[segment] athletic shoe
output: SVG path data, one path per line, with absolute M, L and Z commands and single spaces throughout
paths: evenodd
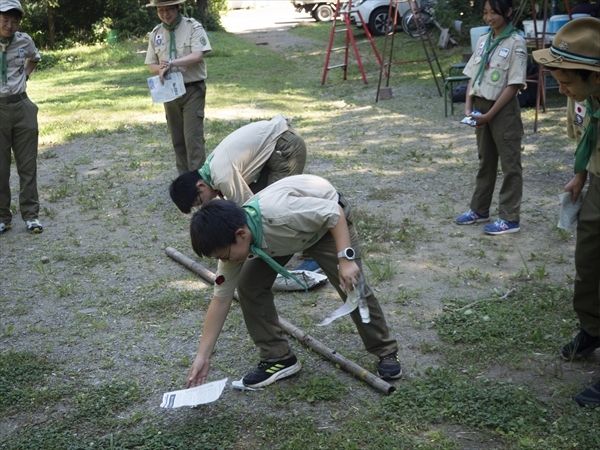
M 248 387 L 257 388 L 268 386 L 276 381 L 290 376 L 298 372 L 301 368 L 301 363 L 297 359 L 295 355 L 287 359 L 271 362 L 264 361 L 259 363 L 257 369 L 246 375 L 243 379 L 243 384 Z
M 401 377 L 402 371 L 400 363 L 397 355 L 397 351 L 387 355 L 379 358 L 379 362 L 377 368 L 377 374 L 380 378 L 385 379 L 397 379 Z
M 302 262 L 302 264 L 295 269 L 293 270 L 302 270 L 314 272 L 322 272 L 322 270 L 318 264 L 314 259 L 307 259 Z
M 28 221 L 26 222 L 28 231 L 34 234 L 38 234 L 43 232 L 43 227 L 41 223 L 40 223 L 38 219 L 33 219 L 35 220 Z
M 9 223 L 0 223 L 0 234 L 2 234 L 11 229 L 12 227 L 13 226 Z
M 456 223 L 460 225 L 465 225 L 489 221 L 490 219 L 489 215 L 487 216 L 482 216 L 471 210 L 470 210 L 460 216 L 456 219 Z
M 484 228 L 485 233 L 492 235 L 497 235 L 513 233 L 519 232 L 520 230 L 519 222 L 511 222 L 500 219 L 493 223 L 494 224 L 486 225 Z
M 582 329 L 579 332 L 572 341 L 567 344 L 562 348 L 561 353 L 562 358 L 568 361 L 588 356 L 598 348 L 600 348 L 600 336 L 592 336 Z
M 592 386 L 583 391 L 579 393 L 575 396 L 575 400 L 581 407 L 588 405 L 596 407 L 600 406 L 600 381 Z

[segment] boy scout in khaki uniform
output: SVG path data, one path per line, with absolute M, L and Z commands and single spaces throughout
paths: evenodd
M 573 306 L 580 322 L 580 330 L 573 340 L 561 348 L 561 355 L 565 360 L 579 359 L 592 354 L 600 345 L 600 122 L 600 20 L 593 18 L 578 18 L 564 25 L 557 33 L 550 48 L 532 52 L 534 59 L 539 63 L 549 68 L 553 77 L 559 82 L 559 92 L 568 96 L 567 111 L 567 133 L 578 142 L 575 158 L 574 177 L 563 189 L 571 194 L 573 203 L 580 196 L 589 174 L 589 185 L 579 213 L 575 254 L 576 275 L 574 285 Z M 575 399 L 579 405 L 600 406 L 600 380 L 597 383 L 577 394 Z
M 487 1 L 484 6 L 484 19 L 492 30 L 480 37 L 475 51 L 463 72 L 470 77 L 465 105 L 465 115 L 472 115 L 477 124 L 476 133 L 479 163 L 475 189 L 470 202 L 470 210 L 455 220 L 460 225 L 473 224 L 490 220 L 490 208 L 495 187 L 499 158 L 504 177 L 499 196 L 499 220 L 484 227 L 485 233 L 494 235 L 519 232 L 520 228 L 520 209 L 522 194 L 521 139 L 524 133 L 517 96 L 518 90 L 526 87 L 526 71 L 527 53 L 525 41 L 517 32 L 510 19 L 513 13 L 512 1 L 494 2 L 501 10 L 494 10 Z M 473 111 L 479 111 L 481 115 L 473 115 Z
M 0 61 L 0 235 L 11 228 L 12 216 L 10 209 L 11 197 L 10 182 L 11 149 L 14 156 L 20 183 L 19 204 L 22 218 L 26 223 L 27 229 L 32 233 L 40 233 L 44 230 L 38 219 L 39 207 L 37 180 L 38 129 L 37 116 L 38 108 L 26 95 L 26 82 L 40 60 L 40 56 L 31 37 L 25 33 L 17 31 L 24 12 L 18 0 L 0 0 L 0 49 L 2 53 Z
M 187 387 L 203 384 L 209 372 L 211 355 L 230 307 L 234 291 L 237 288 L 247 329 L 256 346 L 260 348 L 260 362 L 257 369 L 243 377 L 243 383 L 250 387 L 262 387 L 298 372 L 301 367 L 282 332 L 271 288 L 278 273 L 290 277 L 283 268 L 295 252 L 303 251 L 316 260 L 342 299 L 347 299 L 344 290 L 351 290 L 357 285 L 361 274 L 358 238 L 354 229 L 351 209 L 345 200 L 327 180 L 313 175 L 298 175 L 285 178 L 269 186 L 253 197 L 241 207 L 230 201 L 214 200 L 202 206 L 193 216 L 190 227 L 192 245 L 197 255 L 218 258 L 219 262 L 214 293 L 205 320 L 197 355 L 189 373 Z M 364 292 L 370 315 L 370 323 L 363 323 L 359 311 L 355 310 L 350 314 L 368 351 L 379 357 L 378 375 L 386 379 L 400 378 L 402 372 L 397 356 L 397 341 L 390 336 L 383 312 L 371 288 L 365 285 Z
M 305 166 L 307 151 L 304 140 L 291 126 L 291 120 L 279 114 L 272 119 L 254 122 L 244 126 L 231 133 L 215 148 L 201 169 L 182 174 L 170 185 L 170 194 L 173 201 L 183 213 L 189 213 L 192 207 L 220 196 L 241 205 L 263 188 L 287 176 L 301 174 Z
M 160 76 L 161 82 L 170 71 L 182 72 L 186 92 L 183 96 L 172 101 L 164 103 L 165 112 L 175 153 L 177 170 L 180 174 L 189 171 L 199 169 L 205 160 L 205 145 L 203 127 L 206 91 L 205 79 L 208 77 L 204 55 L 212 50 L 206 33 L 201 24 L 194 19 L 185 17 L 181 13 L 179 7 L 186 0 L 152 0 L 146 7 L 156 7 L 158 15 L 162 22 L 154 28 L 150 34 L 148 49 L 145 61 L 151 73 Z

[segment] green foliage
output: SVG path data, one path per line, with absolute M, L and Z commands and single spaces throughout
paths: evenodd
M 564 300 L 572 295 L 567 289 L 550 285 L 531 283 L 519 287 L 517 292 L 505 299 L 493 299 L 481 302 L 468 309 L 457 308 L 456 312 L 447 312 L 441 315 L 436 322 L 436 328 L 441 338 L 454 344 L 466 344 L 465 354 L 470 354 L 473 360 L 481 362 L 488 361 L 492 355 L 494 359 L 512 357 L 533 351 L 553 351 L 557 345 L 571 335 L 574 324 L 563 322 L 562 317 L 570 317 L 570 303 Z M 446 307 L 465 306 L 465 301 L 458 299 L 454 301 L 446 301 Z M 477 346 L 476 352 L 472 346 Z
M 0 408 L 17 408 L 39 403 L 44 397 L 44 389 L 38 390 L 44 379 L 54 370 L 56 370 L 56 365 L 43 357 L 31 352 L 12 352 L 0 354 Z
M 50 20 L 52 16 L 55 32 L 55 41 L 57 48 L 68 48 L 78 43 L 85 44 L 105 42 L 114 38 L 123 39 L 135 37 L 144 38 L 160 21 L 154 8 L 146 8 L 147 0 L 99 0 L 83 2 L 79 0 L 53 0 L 53 16 L 49 13 L 48 0 L 33 0 L 23 3 L 25 15 L 22 21 L 21 29 L 31 35 L 40 50 L 50 47 Z M 220 15 L 227 9 L 227 0 L 210 0 L 206 10 L 202 11 L 197 7 L 198 2 L 187 2 L 183 14 L 199 19 L 207 30 L 222 30 Z
M 291 391 L 291 393 L 296 395 L 298 399 L 306 400 L 309 403 L 333 400 L 339 400 L 348 392 L 348 388 L 346 387 L 339 381 L 330 376 L 322 376 L 316 375 L 307 380 L 297 384 Z

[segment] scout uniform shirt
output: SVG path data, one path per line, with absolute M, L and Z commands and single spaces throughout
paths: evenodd
M 271 257 L 291 255 L 310 247 L 320 240 L 329 230 L 337 225 L 339 218 L 338 192 L 326 179 L 312 175 L 295 175 L 280 180 L 256 194 L 261 212 L 263 229 L 263 241 L 260 248 Z M 244 262 L 218 261 L 217 279 L 223 279 L 222 284 L 215 284 L 214 295 L 218 297 L 232 297 L 239 279 Z M 249 255 L 249 260 L 255 255 Z
M 260 121 L 249 124 L 240 128 L 229 135 L 212 151 L 214 155 L 209 163 L 213 189 L 220 191 L 225 198 L 232 201 L 241 206 L 254 195 L 248 185 L 252 183 L 259 177 L 260 173 L 275 149 L 277 141 L 283 132 L 288 130 L 290 119 L 279 114 L 269 121 Z
M 37 62 L 41 59 L 39 54 L 32 39 L 27 33 L 17 32 L 13 35 L 13 40 L 6 46 L 7 74 L 7 81 L 5 84 L 0 77 L 0 97 L 6 97 L 11 95 L 20 94 L 26 91 L 26 85 L 25 64 L 26 60 L 33 62 Z M 4 50 L 0 44 L 0 51 Z
M 212 50 L 206 33 L 202 25 L 194 19 L 183 17 L 181 22 L 175 30 L 175 35 L 177 55 L 169 56 L 170 42 L 170 32 L 164 28 L 162 23 L 156 26 L 150 34 L 148 49 L 145 61 L 145 64 L 158 64 L 162 61 L 166 61 L 188 55 L 193 52 L 201 51 L 206 53 Z M 185 83 L 200 81 L 207 79 L 206 64 L 203 59 L 200 63 L 185 67 L 175 67 L 171 70 L 176 70 L 181 72 Z
M 524 89 L 526 86 L 527 51 L 524 39 L 516 33 L 501 41 L 491 53 L 488 60 L 489 64 L 484 71 L 480 84 L 474 78 L 482 61 L 482 57 L 485 51 L 485 44 L 490 30 L 479 38 L 476 48 L 476 52 L 472 55 L 463 73 L 471 78 L 470 90 L 468 94 L 492 101 L 496 101 L 507 85 L 521 85 Z
M 575 139 L 578 144 L 581 140 L 586 129 L 590 122 L 590 113 L 586 107 L 586 102 L 577 102 L 568 96 L 567 109 L 567 132 L 569 137 Z M 588 172 L 600 178 L 600 120 L 598 125 L 598 135 L 599 137 L 593 150 L 587 167 Z M 600 106 L 600 99 L 592 97 L 592 106 L 597 110 Z

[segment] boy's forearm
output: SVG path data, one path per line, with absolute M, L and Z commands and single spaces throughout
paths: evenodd
M 205 319 L 201 338 L 198 349 L 198 354 L 204 357 L 209 360 L 213 351 L 230 308 L 232 298 L 212 297 Z

